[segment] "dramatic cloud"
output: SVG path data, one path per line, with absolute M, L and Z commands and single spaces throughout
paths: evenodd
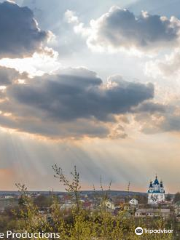
M 175 108 L 175 104 L 170 105 L 165 105 L 155 104 L 152 108 L 152 105 L 148 111 L 143 111 L 142 107 L 138 110 L 141 110 L 135 116 L 135 120 L 139 123 L 141 127 L 141 131 L 145 133 L 151 134 L 163 132 L 172 132 L 179 133 L 180 131 L 180 104 L 178 101 L 176 104 L 177 105 Z M 144 104 L 143 102 L 142 105 Z
M 45 75 L 42 77 L 37 77 L 31 80 L 28 84 L 22 85 L 15 85 L 10 88 L 8 92 L 9 96 L 20 103 L 34 108 L 44 113 L 49 117 L 53 119 L 65 121 L 71 121 L 75 119 L 88 118 L 95 118 L 102 121 L 108 121 L 113 119 L 110 115 L 130 112 L 132 107 L 137 105 L 147 99 L 153 98 L 154 94 L 154 89 L 152 84 L 145 85 L 139 83 L 127 82 L 121 79 L 110 86 L 103 84 L 102 80 L 96 76 L 96 74 L 85 69 L 81 68 L 82 69 L 71 69 L 64 71 L 57 75 Z
M 143 102 L 143 103 L 138 105 L 138 106 L 134 108 L 134 112 L 147 113 L 153 114 L 154 113 L 164 113 L 166 111 L 167 107 L 166 105 L 163 105 L 159 103 L 156 103 L 148 101 L 149 102 Z
M 11 2 L 0 3 L 0 57 L 7 57 L 11 58 L 18 57 L 23 57 L 31 55 L 36 51 L 42 51 L 42 44 L 47 40 L 49 33 L 44 31 L 41 31 L 38 27 L 36 20 L 34 19 L 33 12 L 27 7 L 21 7 Z
M 166 111 L 166 113 L 161 116 L 163 116 L 162 119 L 161 123 L 159 125 L 159 129 L 164 132 L 176 132 L 176 133 L 180 132 L 180 105 L 178 104 L 176 108 L 175 106 L 170 109 L 172 110 Z
M 78 18 L 71 12 L 67 12 L 65 16 L 69 19 L 68 21 L 76 25 L 75 31 L 83 33 L 84 32 L 89 34 L 87 41 L 88 46 L 92 49 L 101 51 L 104 50 L 115 51 L 124 49 L 129 50 L 136 50 L 144 52 L 160 49 L 167 47 L 177 46 L 179 43 L 180 26 L 180 22 L 177 18 L 173 17 L 169 19 L 163 16 L 151 15 L 146 12 L 142 12 L 140 16 L 136 17 L 133 13 L 125 9 L 114 6 L 106 13 L 96 20 L 91 20 L 90 24 L 90 28 L 85 29 L 83 24 L 79 22 Z
M 145 101 L 154 97 L 154 88 L 152 84 L 144 84 L 124 81 L 122 77 L 116 76 L 110 77 L 106 84 L 93 72 L 83 68 L 75 69 L 71 68 L 62 70 L 58 74 L 50 75 L 47 74 L 40 77 L 35 77 L 32 79 L 26 80 L 25 84 L 16 83 L 9 86 L 6 91 L 6 96 L 0 104 L 0 123 L 2 127 L 15 129 L 17 131 L 21 131 L 54 138 L 71 137 L 81 137 L 85 136 L 92 137 L 106 137 L 115 138 L 119 137 L 123 138 L 127 136 L 123 127 L 120 123 L 125 121 L 118 120 L 116 116 L 134 112 L 133 107 L 137 106 Z

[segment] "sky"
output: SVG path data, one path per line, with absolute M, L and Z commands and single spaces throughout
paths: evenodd
M 163 180 L 166 192 L 174 193 L 180 191 L 179 186 L 180 151 L 179 147 L 180 137 L 180 21 L 179 1 L 175 0 L 156 1 L 152 0 L 94 0 L 90 1 L 70 0 L 19 0 L 15 1 L 0 1 L 0 153 L 0 190 L 16 190 L 15 183 L 25 183 L 29 190 L 63 190 L 63 186 L 53 176 L 52 165 L 56 164 L 62 168 L 68 178 L 75 165 L 80 173 L 82 189 L 92 189 L 93 184 L 98 190 L 101 178 L 105 189 L 112 180 L 112 189 L 119 190 L 127 190 L 130 181 L 130 191 L 147 191 L 149 182 L 158 174 L 159 180 Z

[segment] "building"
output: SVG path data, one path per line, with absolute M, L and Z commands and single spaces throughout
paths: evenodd
M 157 209 L 152 208 L 148 209 L 137 209 L 135 213 L 135 217 L 160 217 L 160 216 L 164 218 L 166 218 L 170 217 L 171 213 L 170 209 Z
M 4 199 L 0 199 L 0 212 L 3 212 L 6 208 L 10 208 L 18 206 L 18 200 L 13 198 L 2 198 Z
M 148 193 L 148 204 L 154 204 L 156 205 L 165 201 L 165 192 L 162 180 L 159 184 L 159 182 L 157 175 L 153 183 L 151 180 L 150 183 Z
M 104 203 L 106 208 L 109 209 L 110 209 L 114 210 L 115 208 L 115 206 L 112 200 L 106 200 Z
M 176 218 L 177 221 L 180 222 L 180 201 L 179 201 L 175 203 L 174 206 L 174 210 Z
M 115 210 L 115 206 L 112 200 L 113 199 L 109 199 L 107 200 L 103 200 L 100 205 L 101 207 L 107 210 L 109 209 L 110 210 Z
M 131 199 L 129 202 L 130 205 L 137 206 L 138 204 L 138 200 L 134 199 Z
M 176 215 L 180 215 L 180 201 L 179 201 L 175 203 L 174 206 L 175 213 Z

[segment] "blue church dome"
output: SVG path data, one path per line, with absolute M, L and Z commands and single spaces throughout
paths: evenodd
M 159 182 L 157 177 L 156 175 L 156 179 L 154 181 L 154 185 L 159 185 Z
M 165 190 L 163 184 L 163 183 L 161 180 L 160 183 L 156 174 L 155 180 L 153 181 L 154 182 L 150 181 L 148 192 L 148 204 L 157 204 L 165 201 Z

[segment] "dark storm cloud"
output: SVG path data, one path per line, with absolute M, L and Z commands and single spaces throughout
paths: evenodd
M 97 119 L 104 122 L 108 122 L 113 120 L 113 115 L 131 112 L 131 108 L 148 99 L 154 98 L 154 88 L 152 84 L 147 84 L 147 85 L 139 83 L 127 82 L 121 79 L 119 82 L 115 82 L 114 86 L 109 87 L 103 83 L 101 79 L 97 77 L 95 73 L 82 68 L 80 69 L 72 69 L 66 70 L 56 75 L 45 75 L 41 77 L 37 77 L 33 79 L 26 84 L 14 85 L 8 89 L 8 97 L 19 104 L 43 113 L 46 117 L 58 121 L 72 121 L 78 119 Z
M 0 57 L 8 57 L 12 58 L 17 57 L 22 57 L 32 55 L 36 51 L 40 51 L 43 43 L 47 40 L 48 36 L 48 32 L 42 31 L 38 28 L 37 23 L 34 18 L 33 13 L 28 7 L 20 7 L 13 3 L 7 2 L 3 2 L 5 3 L 0 3 Z
M 21 77 L 23 76 L 18 72 L 15 70 L 11 68 L 1 67 L 0 65 L 0 86 L 6 86 L 11 84 L 16 80 Z
M 109 133 L 109 128 L 101 124 L 95 124 L 91 121 L 82 120 L 78 121 L 73 121 L 73 123 L 60 123 L 56 122 L 46 119 L 44 121 L 35 116 L 32 117 L 27 114 L 28 116 L 21 117 L 14 115 L 14 119 L 10 117 L 12 116 L 0 115 L 0 123 L 1 127 L 12 129 L 16 130 L 18 132 L 22 132 L 29 133 L 35 135 L 46 137 L 54 139 L 73 138 L 80 138 L 85 136 L 92 137 L 96 137 L 103 138 L 107 137 Z M 27 108 L 24 112 L 24 114 L 27 110 Z
M 140 16 L 136 17 L 133 13 L 127 10 L 116 7 L 112 7 L 109 12 L 103 15 L 98 19 L 91 22 L 91 29 L 93 30 L 88 40 L 89 45 L 92 47 L 101 47 L 106 49 L 110 47 L 116 49 L 121 48 L 130 49 L 135 48 L 139 50 L 146 51 L 164 47 L 167 46 L 172 47 L 172 45 L 178 45 L 179 41 L 180 21 L 172 16 L 170 19 L 156 15 L 151 15 L 146 12 L 142 12 Z

